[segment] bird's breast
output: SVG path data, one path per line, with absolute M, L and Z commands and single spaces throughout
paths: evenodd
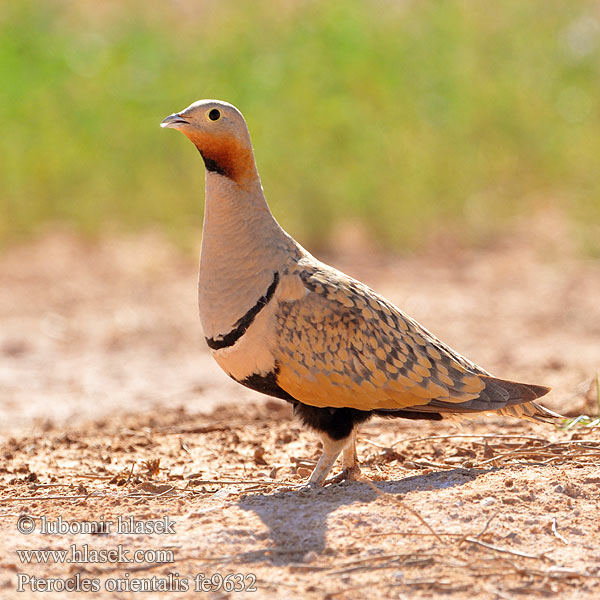
M 276 303 L 268 302 L 250 319 L 234 328 L 229 334 L 214 339 L 208 338 L 207 342 L 216 361 L 223 370 L 234 379 L 241 381 L 254 376 L 267 374 L 275 370 L 275 359 L 273 349 L 275 338 L 276 319 L 275 314 Z

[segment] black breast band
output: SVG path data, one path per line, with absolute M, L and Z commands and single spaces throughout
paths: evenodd
M 266 306 L 274 294 L 279 282 L 279 272 L 274 272 L 273 281 L 264 295 L 259 298 L 255 305 L 248 310 L 241 318 L 237 320 L 232 330 L 225 335 L 217 338 L 205 338 L 207 343 L 210 348 L 216 350 L 232 346 L 247 330 L 261 310 Z

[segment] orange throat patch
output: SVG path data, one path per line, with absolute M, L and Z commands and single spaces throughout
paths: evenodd
M 194 132 L 194 134 L 188 136 L 198 149 L 205 163 L 207 170 L 224 176 L 240 184 L 252 177 L 255 173 L 254 157 L 251 148 L 245 147 L 241 141 L 233 137 L 226 137 Z

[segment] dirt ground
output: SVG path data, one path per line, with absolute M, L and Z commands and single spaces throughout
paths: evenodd
M 480 418 L 462 425 L 375 420 L 362 428 L 358 445 L 365 481 L 332 485 L 313 493 L 299 490 L 320 452 L 314 435 L 300 428 L 286 403 L 267 399 L 230 381 L 213 362 L 204 344 L 196 310 L 196 261 L 178 251 L 158 235 L 109 236 L 93 243 L 56 231 L 30 243 L 5 250 L 0 259 L 0 598 L 164 598 L 203 594 L 212 598 L 573 598 L 600 598 L 600 469 L 600 427 L 580 424 L 569 429 L 498 418 Z M 598 415 L 596 379 L 600 366 L 600 262 L 577 258 L 554 233 L 553 223 L 542 223 L 535 232 L 530 226 L 483 251 L 466 251 L 442 238 L 421 256 L 392 257 L 352 245 L 352 236 L 342 235 L 336 256 L 319 256 L 376 288 L 459 351 L 497 375 L 553 386 L 545 404 L 568 415 Z M 16 550 L 66 550 L 68 554 L 27 554 Z

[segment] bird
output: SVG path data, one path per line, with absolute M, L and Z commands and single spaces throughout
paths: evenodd
M 256 165 L 250 135 L 243 114 L 229 102 L 207 99 L 194 102 L 190 106 L 163 119 L 161 127 L 179 130 L 195 145 L 205 165 L 205 200 L 198 283 L 199 314 L 207 345 L 219 366 L 235 381 L 248 388 L 291 403 L 301 422 L 320 436 L 323 450 L 305 486 L 311 489 L 332 482 L 362 479 L 356 451 L 356 436 L 359 426 L 374 416 L 438 421 L 447 418 L 467 417 L 485 412 L 551 423 L 562 416 L 533 401 L 551 391 L 547 386 L 520 383 L 495 377 L 454 350 L 381 295 L 359 281 L 316 259 L 281 227 L 269 209 Z M 342 473 L 326 479 L 341 453 Z

